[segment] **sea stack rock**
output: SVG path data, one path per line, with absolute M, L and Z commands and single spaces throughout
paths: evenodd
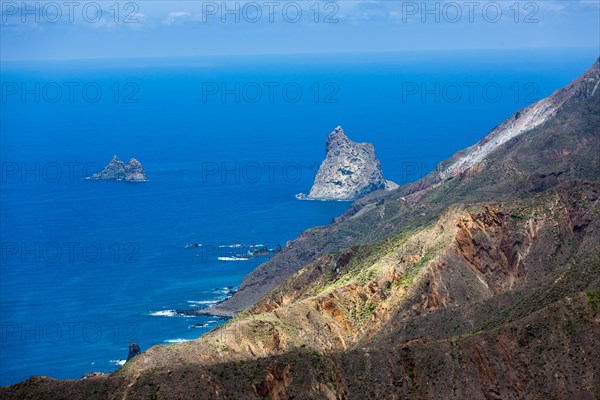
M 129 347 L 129 351 L 128 355 L 127 360 L 128 361 L 137 355 L 141 354 L 141 352 L 140 348 L 138 344 L 134 342 L 135 343 L 131 343 Z
M 301 199 L 320 200 L 354 200 L 377 190 L 384 189 L 391 190 L 399 187 L 394 183 L 384 179 L 380 163 L 376 157 L 373 145 L 368 143 L 357 143 L 349 140 L 340 125 L 327 137 L 326 148 L 326 157 L 320 167 L 308 197 L 300 193 L 297 197 Z
M 146 181 L 148 180 L 145 172 L 140 162 L 136 158 L 131 158 L 128 164 L 125 165 L 125 176 L 124 180 L 129 181 Z
M 101 171 L 93 175 L 88 179 L 97 180 L 115 180 L 133 182 L 141 182 L 149 180 L 140 162 L 133 157 L 126 165 L 117 155 L 114 155 L 112 159 L 106 167 Z

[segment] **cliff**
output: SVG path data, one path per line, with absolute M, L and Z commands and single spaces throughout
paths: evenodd
M 384 189 L 391 190 L 398 187 L 394 182 L 385 181 L 379 161 L 376 157 L 373 145 L 366 143 L 357 143 L 350 140 L 345 134 L 341 126 L 337 126 L 329 135 L 326 142 L 326 158 L 322 163 L 317 174 L 313 185 L 308 196 L 299 195 L 299 197 L 314 200 L 354 200 L 364 196 L 374 191 Z

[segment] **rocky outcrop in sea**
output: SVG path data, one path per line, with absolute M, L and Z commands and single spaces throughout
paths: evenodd
M 127 360 L 128 361 L 134 357 L 140 354 L 141 354 L 141 350 L 138 344 L 134 342 L 130 344 L 129 349 Z
M 137 159 L 133 158 L 126 164 L 115 154 L 112 159 L 106 167 L 101 171 L 92 175 L 87 179 L 98 180 L 114 180 L 132 182 L 143 182 L 148 180 L 147 176 L 141 164 Z
M 300 199 L 317 200 L 354 200 L 377 190 L 385 189 L 390 190 L 399 187 L 394 183 L 384 179 L 380 163 L 376 157 L 373 145 L 368 143 L 357 143 L 350 140 L 345 134 L 341 126 L 337 126 L 327 139 L 326 146 L 326 157 L 320 167 L 312 187 L 308 196 L 301 193 L 296 196 Z

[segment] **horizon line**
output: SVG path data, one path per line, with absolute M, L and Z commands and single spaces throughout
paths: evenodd
M 259 57 L 263 56 L 267 57 L 314 56 L 358 55 L 365 54 L 374 54 L 387 55 L 409 53 L 429 53 L 440 52 L 444 53 L 455 52 L 478 52 L 482 51 L 491 52 L 546 50 L 597 50 L 600 57 L 600 49 L 594 46 L 550 47 L 531 47 L 463 48 L 421 49 L 361 51 L 343 51 L 331 52 L 327 51 L 305 52 L 256 53 L 218 53 L 198 55 L 153 55 L 100 57 L 66 58 L 24 58 L 6 59 L 0 55 L 0 64 L 7 63 L 32 62 L 42 61 L 46 62 L 75 61 L 95 61 L 104 60 L 109 61 L 142 60 L 191 59 L 212 58 Z

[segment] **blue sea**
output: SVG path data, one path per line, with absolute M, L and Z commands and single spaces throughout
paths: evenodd
M 351 139 L 373 143 L 386 177 L 401 184 L 418 179 L 456 151 L 468 147 L 517 110 L 563 86 L 587 69 L 598 55 L 595 49 L 572 50 L 439 52 L 431 53 L 364 54 L 101 60 L 3 63 L 0 135 L 2 169 L 0 211 L 2 253 L 0 292 L 0 385 L 12 384 L 34 375 L 76 379 L 91 371 L 113 372 L 127 356 L 129 343 L 136 341 L 142 348 L 194 339 L 225 321 L 219 318 L 182 316 L 173 310 L 204 308 L 225 298 L 241 284 L 243 277 L 267 258 L 236 260 L 234 256 L 262 246 L 272 249 L 296 237 L 307 228 L 328 223 L 347 209 L 349 202 L 296 201 L 295 193 L 308 192 L 319 164 L 325 155 L 325 137 L 340 124 Z M 126 161 L 135 156 L 143 165 L 150 180 L 143 183 L 99 182 L 83 179 L 108 163 L 114 154 Z

